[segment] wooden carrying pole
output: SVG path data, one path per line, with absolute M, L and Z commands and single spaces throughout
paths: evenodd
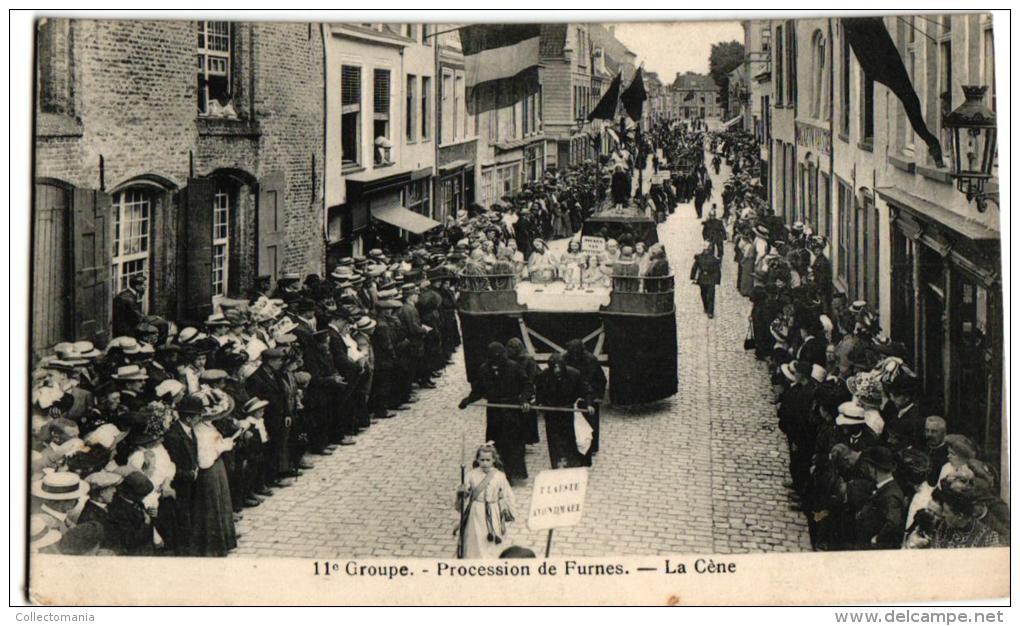
M 570 407 L 563 407 L 536 405 L 529 405 L 517 404 L 495 403 L 472 403 L 468 406 L 475 406 L 485 408 L 498 408 L 524 410 L 537 410 L 551 412 L 565 412 L 572 413 L 578 411 L 588 412 L 589 414 L 595 412 L 592 407 L 585 409 Z

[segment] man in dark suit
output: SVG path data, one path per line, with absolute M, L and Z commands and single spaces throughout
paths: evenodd
M 703 239 L 712 245 L 715 256 L 722 260 L 724 251 L 724 243 L 727 238 L 727 232 L 724 223 L 717 216 L 716 204 L 713 204 L 708 217 L 703 223 L 702 232 Z
M 906 499 L 901 488 L 894 478 L 892 473 L 896 466 L 892 451 L 883 446 L 874 446 L 863 451 L 858 461 L 860 467 L 875 481 L 875 490 L 856 515 L 856 548 L 861 549 L 899 549 L 902 544 L 905 528 Z
M 396 350 L 397 336 L 394 328 L 400 323 L 394 312 L 402 306 L 398 300 L 382 299 L 377 304 L 378 318 L 376 327 L 370 338 L 375 358 L 373 382 L 369 398 L 369 407 L 373 418 L 382 419 L 395 417 L 390 409 L 401 408 L 401 400 L 398 396 L 398 359 Z
M 171 425 L 163 439 L 163 444 L 176 467 L 176 473 L 171 483 L 176 495 L 175 519 L 176 555 L 181 556 L 190 555 L 190 541 L 192 529 L 191 518 L 191 509 L 194 487 L 199 468 L 197 444 L 192 427 L 200 421 L 203 411 L 203 403 L 200 397 L 192 395 L 184 398 L 179 402 L 176 408 L 180 417 Z
M 112 305 L 112 332 L 114 337 L 127 336 L 133 336 L 137 327 L 145 318 L 142 307 L 143 299 L 146 291 L 147 277 L 143 274 L 134 274 L 128 278 L 128 287 L 115 296 Z
M 294 473 L 290 466 L 288 441 L 292 418 L 288 413 L 290 402 L 288 387 L 283 380 L 281 371 L 285 364 L 286 352 L 279 348 L 272 348 L 261 353 L 262 365 L 246 379 L 246 387 L 250 395 L 268 401 L 269 405 L 265 407 L 264 422 L 269 436 L 268 447 L 264 465 L 266 476 L 265 484 L 278 487 L 283 476 Z
M 813 419 L 813 408 L 816 385 L 811 377 L 812 369 L 811 362 L 797 360 L 780 366 L 780 372 L 791 384 L 780 394 L 777 413 L 779 429 L 788 437 L 789 464 L 792 486 L 802 500 L 808 496 L 810 485 L 810 469 L 817 427 Z
M 827 343 L 822 325 L 816 314 L 808 309 L 803 309 L 798 320 L 802 342 L 797 354 L 797 359 L 805 361 L 822 367 L 826 367 L 826 353 Z
M 721 283 L 721 264 L 719 258 L 712 251 L 713 246 L 712 242 L 706 242 L 704 250 L 694 257 L 694 261 L 690 273 L 690 278 L 700 289 L 704 310 L 710 319 L 714 318 L 715 292 L 715 286 Z
M 901 372 L 899 376 L 884 384 L 885 391 L 889 401 L 882 411 L 885 424 L 884 432 L 889 447 L 897 452 L 909 447 L 924 451 L 925 431 L 925 418 L 917 405 L 916 394 L 918 382 L 915 376 Z
M 810 239 L 808 247 L 814 259 L 811 265 L 811 273 L 817 290 L 822 302 L 823 312 L 830 316 L 832 309 L 833 285 L 833 275 L 831 262 L 824 252 L 828 240 L 824 236 L 816 235 Z

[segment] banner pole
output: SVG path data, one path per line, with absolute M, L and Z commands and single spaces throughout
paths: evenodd
M 545 558 L 548 558 L 550 556 L 553 534 L 553 530 L 551 527 L 548 532 L 546 547 L 545 552 Z

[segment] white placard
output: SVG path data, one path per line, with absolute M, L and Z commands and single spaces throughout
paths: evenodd
M 605 238 L 592 236 L 582 236 L 581 241 L 581 248 L 583 252 L 590 254 L 597 254 L 605 251 L 606 242 Z
M 535 480 L 527 525 L 530 530 L 541 530 L 574 526 L 579 523 L 582 517 L 588 480 L 588 468 L 579 468 L 546 470 L 539 473 Z

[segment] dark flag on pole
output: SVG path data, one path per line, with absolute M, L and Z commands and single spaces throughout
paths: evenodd
M 647 97 L 642 76 L 642 68 L 638 67 L 634 77 L 630 84 L 620 97 L 620 100 L 630 118 L 635 121 L 639 121 L 641 117 L 643 108 L 643 104 Z
M 864 17 L 862 18 L 841 18 L 843 29 L 848 41 L 866 76 L 888 87 L 902 103 L 914 132 L 924 140 L 933 159 L 940 167 L 943 163 L 941 147 L 938 138 L 930 132 L 924 120 L 918 95 L 914 89 L 899 52 L 881 17 Z
M 593 111 L 588 115 L 587 120 L 602 119 L 609 120 L 614 119 L 620 96 L 621 79 L 621 75 L 619 72 L 609 86 L 605 93 L 599 101 Z
M 538 72 L 541 32 L 541 24 L 479 24 L 458 28 L 464 57 L 466 81 L 466 102 L 469 113 L 475 114 L 512 104 L 521 98 L 538 92 L 539 86 Z
M 695 99 L 695 94 L 692 90 L 692 92 L 688 92 L 686 96 L 684 97 L 683 102 L 686 102 L 691 101 Z

